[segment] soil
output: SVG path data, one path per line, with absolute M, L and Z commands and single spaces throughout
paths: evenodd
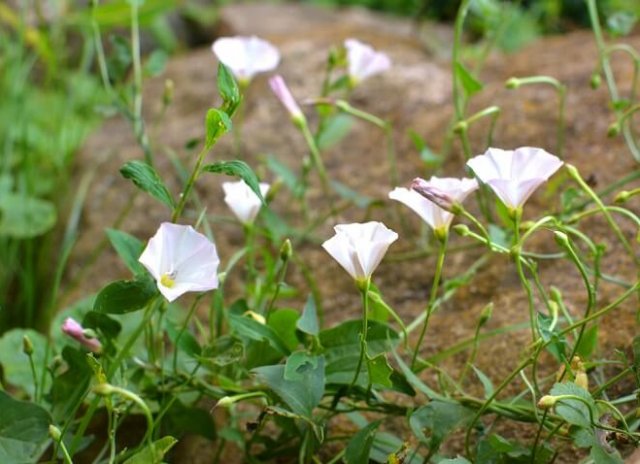
M 363 82 L 352 95 L 351 104 L 392 122 L 401 182 L 427 175 L 407 132 L 411 129 L 422 135 L 436 153 L 441 149 L 453 111 L 450 66 L 445 57 L 451 34 L 447 28 L 429 25 L 418 28 L 409 20 L 389 18 L 361 10 L 323 10 L 300 5 L 240 5 L 223 9 L 224 34 L 256 34 L 275 43 L 284 57 L 278 69 L 299 101 L 318 95 L 328 49 L 354 36 L 391 55 L 393 70 Z M 607 129 L 613 117 L 605 84 L 594 91 L 589 84 L 598 60 L 593 34 L 586 30 L 541 39 L 515 54 L 492 53 L 480 76 L 485 88 L 471 100 L 467 115 L 493 104 L 502 108 L 492 145 L 508 149 L 529 145 L 556 152 L 557 96 L 550 86 L 538 85 L 506 90 L 504 82 L 512 76 L 551 75 L 567 86 L 565 161 L 575 165 L 599 190 L 639 168 L 620 137 L 607 138 Z M 66 278 L 65 305 L 113 280 L 129 276 L 112 249 L 96 249 L 107 227 L 112 227 L 131 198 L 131 208 L 118 228 L 146 240 L 171 213 L 143 195 L 134 195 L 135 188 L 117 172 L 126 160 L 143 158 L 126 120 L 111 119 L 87 143 L 79 160 L 78 175 L 94 175 L 83 215 L 80 235 Z M 323 155 L 330 176 L 356 191 L 384 201 L 386 206 L 366 213 L 354 207 L 340 214 L 337 223 L 378 219 L 402 233 L 375 274 L 373 280 L 404 321 L 411 321 L 424 310 L 433 277 L 435 257 L 401 258 L 415 249 L 422 225 L 411 211 L 393 206 L 386 197 L 391 188 L 383 132 L 357 121 L 347 138 Z M 189 167 L 195 154 L 184 147 L 190 139 L 202 139 L 204 114 L 210 106 L 217 104 L 215 59 L 209 48 L 188 51 L 171 59 L 164 75 L 145 84 L 144 109 L 158 166 L 173 192 L 180 186 L 168 154 L 174 153 Z M 526 298 L 511 260 L 496 255 L 481 266 L 473 279 L 435 313 L 420 354 L 429 356 L 473 335 L 481 309 L 491 300 L 495 307 L 484 332 L 528 320 Z M 260 76 L 253 81 L 246 95 L 241 154 L 268 182 L 276 179 L 260 163 L 270 153 L 298 172 L 305 152 L 304 142 L 268 88 L 266 77 Z M 321 291 L 327 326 L 360 314 L 360 300 L 351 280 L 318 244 L 333 234 L 328 221 L 309 241 L 298 245 L 294 252 L 312 269 Z M 243 243 L 242 228 L 219 217 L 228 215 L 220 186 L 224 178 L 211 176 L 200 180 L 196 191 L 212 217 L 216 242 L 223 264 Z M 475 364 L 497 383 L 511 372 L 526 351 L 530 335 L 526 330 L 507 332 L 483 344 Z M 629 300 L 602 320 L 597 352 L 590 361 L 612 358 L 615 349 L 627 351 L 637 330 L 637 300 Z M 568 261 L 548 260 L 540 263 L 540 276 L 545 287 L 559 287 L 570 312 L 577 318 L 584 312 L 587 297 L 580 275 Z M 632 261 L 603 220 L 595 216 L 582 224 L 595 241 L 607 246 L 602 271 L 633 282 L 635 273 Z M 466 271 L 482 253 L 479 248 L 448 253 L 445 266 L 445 280 Z M 557 197 L 541 190 L 525 205 L 525 220 L 533 220 L 557 208 Z M 633 71 L 630 61 L 622 55 L 615 58 L 615 74 L 623 96 L 628 95 Z M 464 176 L 464 158 L 457 141 L 438 175 Z M 180 462 L 210 462 L 212 446 L 202 442 L 182 449 Z M 499 423 L 496 429 L 507 438 L 516 437 L 527 443 L 536 431 L 527 425 Z M 540 252 L 558 252 L 550 233 L 542 231 L 533 238 L 527 249 Z M 618 286 L 604 282 L 599 289 L 596 308 L 605 307 L 624 291 Z M 285 303 L 298 308 L 308 289 L 298 266 L 291 266 L 288 282 L 301 289 L 301 297 Z M 475 154 L 485 151 L 487 126 L 482 123 L 471 127 L 471 145 Z M 211 152 L 210 160 L 234 159 L 233 137 L 228 136 Z M 289 194 L 283 191 L 277 195 L 271 207 L 294 223 L 297 217 L 288 210 Z M 175 89 L 173 103 L 160 118 L 164 79 L 172 79 Z M 446 361 L 445 368 L 458 373 L 469 353 L 464 351 Z M 554 462 L 575 463 L 578 457 L 568 445 Z M 633 242 L 637 231 L 633 224 L 621 221 L 625 235 Z M 615 394 L 632 394 L 635 385 L 623 382 Z M 544 373 L 554 373 L 559 367 L 549 360 L 541 368 Z M 624 39 L 638 50 L 640 35 Z M 196 222 L 198 211 L 189 211 L 184 221 Z M 403 438 L 409 436 L 401 424 L 393 428 Z M 452 250 L 469 241 L 452 238 Z M 448 450 L 460 451 L 458 439 L 448 444 Z M 559 176 L 560 190 L 572 182 Z M 241 462 L 241 458 L 228 455 L 225 462 Z M 319 188 L 313 202 L 323 203 Z M 405 219 L 404 226 L 398 222 L 398 210 Z M 623 188 L 639 188 L 638 180 Z M 628 205 L 638 213 L 638 203 Z M 240 282 L 229 282 L 237 291 Z M 591 376 L 603 373 L 600 367 Z M 434 380 L 425 372 L 424 380 Z

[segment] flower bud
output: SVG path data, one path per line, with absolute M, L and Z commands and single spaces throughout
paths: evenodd
M 590 84 L 591 88 L 595 90 L 596 89 L 600 87 L 601 83 L 601 76 L 599 73 L 595 72 L 591 75 L 590 82 Z
M 607 131 L 607 136 L 611 138 L 616 136 L 620 133 L 621 129 L 620 124 L 617 122 L 613 122 L 609 127 Z
M 463 224 L 457 224 L 453 226 L 453 230 L 458 234 L 463 237 L 469 235 L 470 231 L 469 227 L 467 225 Z
M 493 302 L 491 302 L 485 306 L 481 312 L 479 321 L 479 325 L 482 326 L 491 318 L 494 305 L 493 306 Z
M 287 238 L 283 243 L 280 249 L 280 259 L 285 262 L 289 260 L 292 255 L 292 245 L 290 239 Z
M 538 402 L 538 407 L 542 409 L 548 409 L 554 406 L 557 401 L 557 397 L 550 395 L 544 395 Z
M 578 386 L 586 390 L 588 390 L 588 377 L 585 371 L 580 371 L 576 373 L 576 374 L 574 383 Z
M 554 231 L 554 237 L 558 245 L 564 248 L 568 248 L 570 246 L 569 239 L 566 233 L 559 231 Z
M 520 79 L 516 78 L 517 77 L 512 77 L 505 82 L 505 87 L 508 89 L 516 89 L 521 85 L 520 83 Z
M 27 355 L 27 356 L 31 356 L 34 352 L 34 348 L 32 343 L 29 337 L 25 334 L 23 337 L 23 353 Z
M 164 89 L 162 97 L 163 105 L 168 106 L 172 103 L 174 94 L 174 84 L 173 80 L 169 79 L 166 79 L 164 85 Z
M 459 121 L 455 126 L 454 125 L 453 132 L 457 134 L 465 133 L 468 129 L 468 122 L 463 120 L 464 121 Z
M 427 199 L 435 204 L 442 209 L 451 213 L 455 214 L 460 212 L 460 205 L 451 198 L 447 193 L 424 180 L 420 178 L 416 178 L 412 181 L 411 188 Z
M 631 196 L 631 193 L 628 191 L 621 191 L 615 196 L 614 201 L 616 203 L 623 203 L 627 201 Z
M 93 388 L 93 392 L 98 395 L 103 396 L 107 396 L 111 395 L 116 392 L 115 391 L 114 387 L 111 385 L 107 383 L 98 383 L 100 384 L 96 384 Z
M 266 323 L 266 320 L 264 316 L 260 314 L 250 310 L 244 313 L 244 316 L 247 316 L 257 322 L 263 325 L 267 324 Z
M 59 428 L 52 424 L 50 424 L 48 429 L 49 435 L 54 441 L 59 442 L 61 439 L 62 434 Z

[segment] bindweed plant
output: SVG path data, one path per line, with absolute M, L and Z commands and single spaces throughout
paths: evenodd
M 130 273 L 58 313 L 56 322 L 44 334 L 26 329 L 9 330 L 0 339 L 2 378 L 0 429 L 0 462 L 133 463 L 185 462 L 174 446 L 194 434 L 210 442 L 210 462 L 230 461 L 235 455 L 240 462 L 359 463 L 552 463 L 570 447 L 573 458 L 596 463 L 622 463 L 622 455 L 640 442 L 637 393 L 640 385 L 640 337 L 615 355 L 596 349 L 603 319 L 624 308 L 637 307 L 640 286 L 636 240 L 640 218 L 630 205 L 639 189 L 620 191 L 612 203 L 607 194 L 599 194 L 562 153 L 565 124 L 561 113 L 555 155 L 541 147 L 494 148 L 491 137 L 501 109 L 493 105 L 467 117 L 468 101 L 483 85 L 461 61 L 462 33 L 470 2 L 463 1 L 458 14 L 453 62 L 455 112 L 435 174 L 426 179 L 419 172 L 401 181 L 396 166 L 392 123 L 352 105 L 351 92 L 373 74 L 394 71 L 388 56 L 353 38 L 329 53 L 326 75 L 318 95 L 297 101 L 280 74 L 268 81 L 308 148 L 299 176 L 274 156 L 253 167 L 242 146 L 242 99 L 255 73 L 274 71 L 281 57 L 274 45 L 256 37 L 220 38 L 212 48 L 219 60 L 216 83 L 221 103 L 205 112 L 200 150 L 185 171 L 178 193 L 158 166 L 141 109 L 142 76 L 134 70 L 129 94 L 120 101 L 144 158 L 127 161 L 119 171 L 137 191 L 163 207 L 163 216 L 151 237 L 136 237 L 117 225 L 107 231 L 108 240 Z M 388 199 L 371 199 L 332 179 L 322 151 L 348 134 L 350 118 L 359 118 L 386 132 L 389 167 Z M 494 260 L 502 259 L 522 297 L 514 302 L 523 318 L 490 328 L 505 302 L 484 293 L 471 336 L 437 350 L 435 319 Z M 407 264 L 394 249 L 403 238 L 418 251 L 430 280 L 419 314 L 397 311 L 385 296 L 389 279 L 378 279 L 379 265 L 387 258 L 387 270 Z M 223 260 L 214 239 L 221 232 L 201 205 L 198 188 L 213 175 L 232 176 L 221 184 L 220 203 L 226 203 L 242 236 L 241 245 Z M 332 257 L 344 271 L 347 287 L 360 301 L 358 315 L 325 306 L 318 267 L 334 265 Z M 496 364 L 498 374 L 483 371 L 478 357 L 503 333 L 526 332 Z M 491 117 L 487 147 L 475 148 L 468 132 L 476 120 Z M 552 178 L 549 196 L 561 197 L 542 215 L 528 200 Z M 371 217 L 373 203 L 398 207 L 391 217 L 400 232 Z M 219 141 L 233 131 L 239 159 L 221 160 Z M 451 255 L 468 249 L 470 266 L 452 275 Z M 543 271 L 552 264 L 576 279 L 556 284 Z M 405 206 L 419 216 L 429 234 L 413 231 Z M 460 144 L 463 163 L 446 158 L 456 138 Z M 321 261 L 305 262 L 309 249 L 326 251 Z M 342 314 L 334 324 L 327 323 L 328 309 Z M 135 40 L 137 5 L 132 2 L 132 32 Z M 255 172 L 272 172 L 273 182 L 263 182 Z M 132 39 L 133 60 L 139 64 L 139 48 Z M 286 208 L 272 206 L 284 195 Z M 538 78 L 520 83 L 557 82 Z

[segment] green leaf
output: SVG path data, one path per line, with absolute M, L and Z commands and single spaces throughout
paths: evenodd
M 345 464 L 359 464 L 369 462 L 369 457 L 374 440 L 376 431 L 381 423 L 381 419 L 370 423 L 361 429 L 352 437 L 347 446 L 345 451 L 344 460 Z
M 295 380 L 287 380 L 285 377 L 286 366 L 282 365 L 262 366 L 252 370 L 268 387 L 272 389 L 293 412 L 311 419 L 313 410 L 320 402 L 324 394 L 325 378 L 325 361 L 323 356 L 311 357 L 314 361 L 309 361 L 311 365 L 315 365 L 315 368 L 305 369 L 297 374 L 301 375 Z
M 169 57 L 166 51 L 161 49 L 157 49 L 152 52 L 147 59 L 144 65 L 143 71 L 145 75 L 150 77 L 154 77 L 158 76 L 163 73 L 166 67 Z
M 354 373 L 357 366 L 360 354 L 360 336 L 362 325 L 361 320 L 350 320 L 330 329 L 321 331 L 319 335 L 320 343 L 325 349 L 327 383 L 340 384 L 349 384 L 353 379 Z M 385 324 L 369 320 L 367 339 L 368 355 L 374 357 L 389 350 L 398 340 L 398 334 Z M 358 385 L 365 388 L 368 383 L 368 370 L 363 370 L 358 378 Z
M 417 151 L 419 152 L 420 158 L 424 164 L 431 168 L 435 168 L 441 165 L 443 161 L 442 157 L 438 155 L 429 148 L 425 141 L 418 133 L 413 130 L 409 130 L 409 135 Z
M 128 268 L 134 275 L 144 273 L 145 269 L 138 260 L 144 248 L 143 243 L 135 237 L 125 232 L 109 228 L 106 229 L 106 233 L 112 245 L 120 257 Z
M 57 218 L 56 210 L 54 204 L 49 201 L 24 195 L 11 193 L 4 193 L 0 198 L 0 236 L 6 236 L 21 239 L 33 238 L 41 235 L 52 229 L 56 222 Z
M 207 111 L 205 122 L 206 133 L 205 148 L 208 150 L 213 147 L 219 138 L 232 129 L 232 123 L 226 112 L 215 108 L 212 108 Z
M 91 328 L 99 333 L 109 339 L 116 339 L 122 328 L 120 322 L 102 313 L 91 310 L 86 313 L 81 324 L 85 328 Z
M 315 300 L 311 294 L 309 294 L 308 298 L 303 310 L 302 315 L 297 322 L 297 328 L 301 331 L 307 334 L 314 336 L 318 336 L 319 332 L 319 324 L 317 316 Z
M 45 364 L 45 357 L 47 342 L 46 338 L 41 334 L 33 330 L 27 329 L 14 329 L 4 333 L 0 340 L 0 364 L 2 368 L 3 377 L 5 382 L 26 392 L 33 398 L 34 392 L 34 382 L 27 355 L 23 351 L 23 337 L 27 335 L 34 348 L 33 357 L 37 372 L 41 372 Z M 48 382 L 49 376 L 46 376 L 47 384 L 43 387 L 41 384 L 40 388 L 48 388 Z M 49 357 L 53 357 L 54 353 L 49 353 Z
M 318 136 L 317 140 L 317 144 L 320 151 L 323 151 L 335 145 L 348 135 L 352 128 L 354 123 L 354 119 L 352 116 L 345 114 L 337 114 L 326 119 Z
M 162 424 L 167 433 L 180 437 L 188 434 L 199 435 L 213 441 L 216 437 L 216 426 L 210 413 L 206 410 L 196 407 L 189 407 L 185 405 L 179 400 L 172 398 L 174 401 L 167 412 Z
M 428 404 L 418 409 L 410 416 L 409 423 L 412 430 L 415 435 L 421 442 L 426 444 L 431 451 L 435 453 L 446 437 L 457 428 L 463 426 L 474 416 L 474 411 L 459 404 L 452 401 L 444 401 L 435 399 Z M 428 437 L 425 431 L 429 432 Z
M 592 412 L 594 421 L 598 420 L 595 403 L 589 392 L 572 382 L 556 383 L 549 393 L 554 396 L 565 395 L 573 395 L 584 399 L 585 402 L 579 400 L 567 399 L 563 399 L 558 401 L 555 406 L 556 413 L 566 421 L 571 424 L 586 428 L 591 428 L 591 418 L 590 411 Z
M 169 337 L 172 342 L 180 352 L 192 357 L 197 357 L 201 355 L 202 350 L 194 335 L 188 330 L 182 331 L 182 327 L 178 327 L 171 321 L 167 319 L 165 324 L 165 328 Z
M 219 93 L 223 100 L 222 110 L 230 117 L 234 114 L 241 102 L 241 97 L 237 83 L 235 79 L 227 66 L 220 62 L 219 61 L 217 77 L 217 84 Z
M 299 343 L 296 333 L 296 326 L 299 318 L 299 314 L 296 310 L 284 308 L 271 312 L 268 319 L 267 324 L 270 327 L 277 333 L 290 351 L 295 350 Z
M 282 180 L 282 181 L 293 194 L 297 198 L 299 198 L 303 192 L 302 186 L 299 181 L 295 173 L 285 164 L 280 161 L 273 155 L 268 155 L 266 158 L 266 162 L 267 168 L 273 172 L 276 176 Z
M 287 359 L 285 366 L 284 377 L 286 380 L 297 381 L 303 380 L 307 372 L 317 369 L 318 357 L 309 355 L 306 351 L 298 351 L 291 354 Z
M 264 203 L 264 199 L 260 190 L 259 181 L 256 175 L 249 165 L 243 161 L 239 160 L 233 160 L 231 161 L 222 161 L 206 165 L 202 167 L 202 172 L 217 173 L 239 177 L 254 191 L 260 200 Z
M 53 406 L 51 411 L 53 416 L 57 422 L 63 422 L 74 414 L 76 406 L 82 401 L 89 387 L 92 375 L 92 370 L 87 362 L 87 355 L 82 351 L 78 349 L 67 346 L 62 350 L 62 357 L 65 361 L 68 367 L 66 371 L 54 378 L 51 390 L 51 399 Z
M 372 198 L 364 195 L 350 188 L 344 184 L 340 182 L 336 181 L 331 181 L 331 185 L 338 195 L 347 200 L 351 202 L 359 208 L 365 209 L 376 203 L 380 203 L 379 200 L 375 200 Z
M 490 379 L 479 369 L 472 365 L 473 370 L 483 386 L 484 390 L 484 394 L 486 399 L 490 398 L 493 395 L 494 389 L 493 385 Z
M 372 358 L 367 355 L 367 365 L 369 377 L 369 382 L 373 385 L 378 385 L 389 388 L 392 387 L 391 377 L 393 370 L 388 363 L 385 354 L 382 353 Z
M 146 276 L 142 276 L 130 281 L 124 280 L 116 281 L 109 284 L 100 291 L 96 297 L 93 308 L 94 311 L 111 314 L 123 314 L 143 309 L 158 293 L 157 289 L 153 281 Z
M 585 330 L 579 344 L 575 349 L 576 353 L 574 353 L 583 359 L 588 359 L 592 355 L 596 348 L 598 339 L 598 325 L 594 324 Z
M 455 457 L 457 458 L 444 459 L 438 462 L 438 464 L 473 464 L 465 458 L 463 457 Z
M 634 27 L 638 19 L 636 15 L 631 12 L 625 11 L 617 11 L 607 17 L 607 28 L 613 35 L 618 37 L 630 34 Z
M 171 208 L 175 206 L 171 195 L 158 174 L 152 166 L 142 161 L 136 160 L 132 160 L 124 164 L 120 170 L 121 175 L 131 181 L 140 189 L 148 193 L 153 197 Z
M 229 316 L 229 323 L 231 327 L 239 336 L 258 341 L 265 341 L 273 348 L 284 355 L 288 355 L 290 351 L 278 334 L 270 327 L 247 317 L 241 315 L 230 313 Z
M 51 418 L 46 410 L 35 404 L 16 400 L 3 391 L 0 391 L 0 432 L 0 462 L 15 464 L 32 464 L 39 461 L 40 456 L 45 450 L 49 443 L 48 429 L 51 422 Z
M 469 96 L 471 96 L 478 92 L 482 90 L 483 86 L 481 82 L 460 62 L 455 62 L 455 77 L 459 82 L 462 86 L 465 92 Z
M 165 454 L 179 441 L 170 436 L 165 436 L 142 449 L 142 450 L 126 460 L 124 464 L 162 464 Z

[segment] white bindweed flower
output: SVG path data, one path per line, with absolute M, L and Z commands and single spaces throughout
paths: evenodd
M 562 160 L 540 148 L 522 147 L 515 150 L 504 150 L 496 148 L 490 148 L 483 154 L 470 159 L 467 164 L 473 171 L 480 181 L 488 185 L 508 208 L 513 211 L 520 209 L 534 191 L 563 165 Z
M 91 351 L 95 353 L 100 353 L 102 350 L 102 345 L 98 339 L 87 336 L 83 327 L 73 318 L 67 317 L 63 323 L 61 328 L 62 332 L 74 339 Z
M 269 84 L 273 92 L 287 110 L 294 121 L 302 121 L 305 119 L 304 115 L 281 75 L 275 75 L 269 79 Z
M 347 52 L 348 68 L 348 74 L 353 85 L 375 74 L 385 71 L 391 67 L 391 60 L 385 53 L 376 51 L 369 45 L 354 39 L 347 39 L 344 43 Z
M 341 224 L 334 227 L 336 235 L 323 243 L 323 247 L 354 279 L 361 281 L 369 279 L 374 271 L 381 261 L 390 245 L 398 238 L 398 234 L 379 222 Z
M 234 182 L 224 182 L 222 185 L 225 195 L 224 200 L 241 223 L 245 224 L 252 223 L 260 210 L 262 203 L 260 199 L 244 180 Z M 260 193 L 265 196 L 270 188 L 269 184 L 263 183 L 259 183 Z
M 478 188 L 478 184 L 475 179 L 461 178 L 439 178 L 434 176 L 428 181 L 419 178 L 414 180 L 412 184 L 412 189 L 397 187 L 389 193 L 389 198 L 403 203 L 417 214 L 435 231 L 447 231 L 455 215 L 450 210 L 454 208 L 456 203 L 461 203 L 467 196 Z
M 170 303 L 183 294 L 190 291 L 201 292 L 211 290 L 218 287 L 217 269 L 220 261 L 214 244 L 205 236 L 196 231 L 193 227 L 165 222 L 161 224 L 157 232 L 149 241 L 139 260 L 156 280 L 158 289 Z
M 235 37 L 223 37 L 216 40 L 212 45 L 212 49 L 217 58 L 231 70 L 238 80 L 245 83 L 251 80 L 253 76 L 259 73 L 270 71 L 276 68 L 280 60 L 279 50 L 270 43 L 255 36 L 248 37 L 242 36 Z

